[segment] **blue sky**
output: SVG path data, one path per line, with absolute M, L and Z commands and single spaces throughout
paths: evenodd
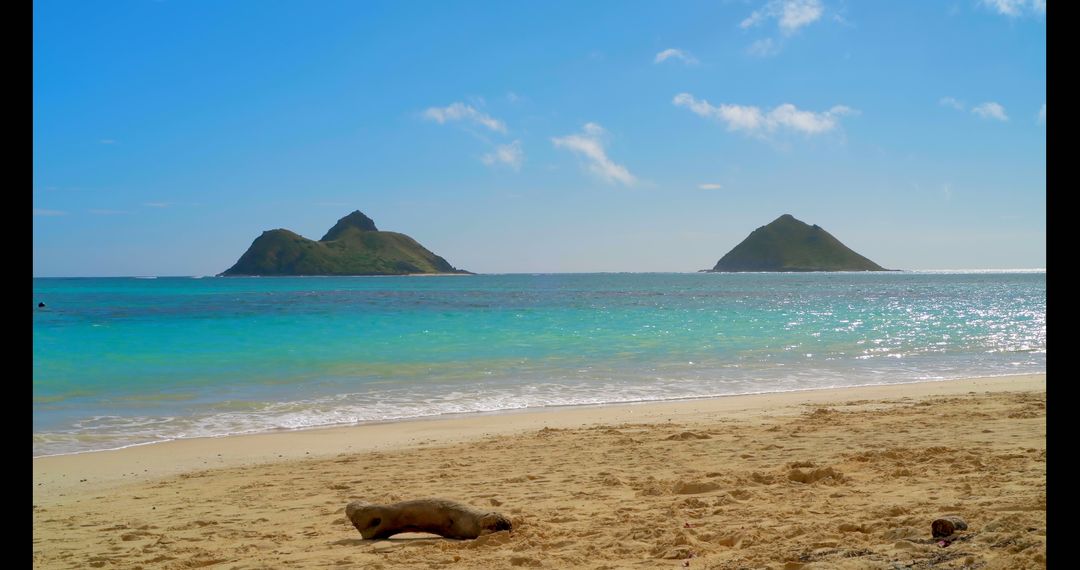
M 33 275 L 39 276 L 208 275 L 227 269 L 263 230 L 284 227 L 317 240 L 339 217 L 360 208 L 383 229 L 405 232 L 458 267 L 478 272 L 690 271 L 709 267 L 753 230 L 785 213 L 821 226 L 852 248 L 886 267 L 908 269 L 1045 267 L 1046 147 L 1046 0 L 859 2 L 833 0 L 512 2 L 40 1 L 34 3 Z

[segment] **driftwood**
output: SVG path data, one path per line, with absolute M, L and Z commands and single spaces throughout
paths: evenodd
M 350 502 L 346 507 L 346 516 L 365 539 L 383 539 L 399 533 L 410 532 L 428 532 L 455 539 L 473 539 L 484 534 L 511 529 L 511 521 L 499 513 L 479 510 L 457 502 L 440 499 L 422 499 L 401 502 L 390 505 L 380 505 L 357 501 Z
M 955 531 L 968 529 L 967 522 L 959 516 L 951 515 L 937 519 L 932 522 L 932 536 L 935 538 L 951 536 Z

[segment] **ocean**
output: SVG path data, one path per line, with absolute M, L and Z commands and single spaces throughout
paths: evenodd
M 543 407 L 655 401 L 847 386 L 1046 372 L 1046 272 L 1011 272 L 958 272 L 671 274 L 527 274 L 402 277 L 206 278 L 34 278 L 33 283 L 33 455 L 38 456 L 108 449 L 177 439 Z

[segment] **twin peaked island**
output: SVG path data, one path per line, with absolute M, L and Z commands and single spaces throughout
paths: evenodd
M 310 240 L 286 229 L 265 230 L 232 267 L 221 274 L 227 276 L 315 276 L 439 274 L 466 274 L 470 272 L 454 268 L 446 260 L 430 251 L 406 234 L 378 230 L 373 221 L 358 210 L 340 219 L 319 241 Z
M 234 265 L 221 274 L 225 276 L 289 276 L 449 274 L 466 274 L 470 272 L 458 269 L 405 234 L 377 230 L 374 222 L 358 210 L 339 220 L 318 242 L 284 229 L 264 231 Z M 786 214 L 765 226 L 759 227 L 721 259 L 709 272 L 802 272 L 825 271 L 888 271 L 879 265 L 851 250 L 819 226 L 810 226 Z

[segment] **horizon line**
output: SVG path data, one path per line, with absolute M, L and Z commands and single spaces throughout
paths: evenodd
M 36 275 L 32 279 L 138 279 L 183 278 L 197 279 L 208 278 L 286 278 L 309 277 L 331 278 L 352 277 L 398 277 L 450 275 L 459 277 L 459 274 L 420 274 L 360 275 L 267 275 L 223 276 L 219 274 L 186 275 L 182 274 L 170 275 L 55 275 L 44 276 Z M 1046 267 L 1037 267 L 1033 268 L 963 268 L 941 269 L 893 269 L 885 271 L 823 271 L 801 272 L 797 271 L 717 272 L 726 274 L 737 273 L 751 273 L 760 274 L 777 273 L 798 274 L 831 273 L 871 274 L 894 273 L 1046 273 Z M 667 271 L 642 271 L 617 270 L 613 271 L 523 271 L 501 272 L 473 272 L 474 275 L 578 275 L 601 274 L 682 274 L 715 273 L 709 270 Z

